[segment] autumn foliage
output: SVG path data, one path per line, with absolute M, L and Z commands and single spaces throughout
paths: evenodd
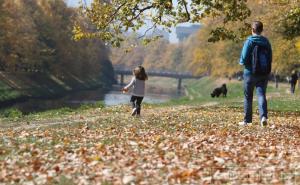
M 247 5 L 251 12 L 251 16 L 246 19 L 242 22 L 226 23 L 226 27 L 234 31 L 233 33 L 240 33 L 232 36 L 231 40 L 227 40 L 228 36 L 219 29 L 220 32 L 216 35 L 214 35 L 220 26 L 224 25 L 222 17 L 207 17 L 201 21 L 202 27 L 198 33 L 185 40 L 183 43 L 175 44 L 170 44 L 163 40 L 154 42 L 146 46 L 139 45 L 135 40 L 133 49 L 129 53 L 121 52 L 129 48 L 133 42 L 127 42 L 119 49 L 114 50 L 119 52 L 113 53 L 112 58 L 113 62 L 119 65 L 130 66 L 138 64 L 142 64 L 150 68 L 163 69 L 178 71 L 191 71 L 195 74 L 209 74 L 215 76 L 234 76 L 242 71 L 242 67 L 238 63 L 244 40 L 251 34 L 251 30 L 249 26 L 253 20 L 261 20 L 264 24 L 265 28 L 263 34 L 269 38 L 273 49 L 273 64 L 272 73 L 283 76 L 289 75 L 291 71 L 300 67 L 300 37 L 296 34 L 288 37 L 285 30 L 287 25 L 296 29 L 300 27 L 295 16 L 298 13 L 292 9 L 297 6 L 297 3 L 277 3 L 269 1 L 248 1 Z M 294 22 L 289 22 L 285 19 L 287 15 Z M 292 33 L 299 33 L 295 29 Z
M 0 128 L 0 138 L 0 182 L 7 184 L 12 183 L 24 184 L 28 183 L 43 184 L 68 183 L 83 184 L 213 184 L 298 184 L 300 181 L 298 173 L 299 159 L 299 113 L 288 113 L 270 112 L 269 127 L 261 128 L 258 123 L 248 127 L 239 127 L 236 123 L 243 118 L 242 109 L 209 107 L 193 107 L 187 106 L 156 108 L 147 106 L 141 119 L 132 118 L 126 106 L 88 110 L 76 115 L 65 116 L 57 120 L 33 120 L 27 125 L 11 128 Z M 255 116 L 255 120 L 259 119 Z
M 49 0 L 34 0 L 30 1 L 24 0 L 0 0 L 0 66 L 1 70 L 14 72 L 19 71 L 50 73 L 60 77 L 66 75 L 70 75 L 75 76 L 80 79 L 103 77 L 105 76 L 106 80 L 111 80 L 113 77 L 113 70 L 108 55 L 108 50 L 101 41 L 94 40 L 75 42 L 72 38 L 72 29 L 74 21 L 81 19 L 84 25 L 84 20 L 77 13 L 75 9 L 68 7 L 63 0 L 47 1 Z

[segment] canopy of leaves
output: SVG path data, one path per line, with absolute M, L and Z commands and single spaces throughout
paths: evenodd
M 288 13 L 284 15 L 282 20 L 281 23 L 282 29 L 283 27 L 282 33 L 288 38 L 293 38 L 299 36 L 300 36 L 300 4 L 299 7 L 295 8 L 293 8 L 287 12 Z
M 81 7 L 82 13 L 89 19 L 93 26 L 92 27 L 75 25 L 74 30 L 74 38 L 77 40 L 85 38 L 93 38 L 97 37 L 104 41 L 113 45 L 114 46 L 120 46 L 120 42 L 124 41 L 122 33 L 130 30 L 135 31 L 146 25 L 151 25 L 149 29 L 153 29 L 160 26 L 168 30 L 171 27 L 184 22 L 200 22 L 203 18 L 210 17 L 220 17 L 224 25 L 230 22 L 242 21 L 250 16 L 250 11 L 246 5 L 246 0 L 219 0 L 215 1 L 207 0 L 179 0 L 174 3 L 176 1 L 168 0 L 115 0 L 94 0 L 92 4 L 88 7 L 83 4 Z M 218 40 L 219 35 L 223 39 L 229 37 L 233 38 L 237 37 L 229 31 L 220 28 L 213 33 L 214 40 Z
M 251 1 L 246 4 L 252 12 L 252 15 L 243 22 L 227 23 L 227 27 L 231 27 L 232 31 L 221 28 L 223 24 L 223 17 L 213 18 L 207 18 L 202 21 L 203 26 L 199 32 L 182 43 L 176 44 L 168 44 L 163 41 L 156 41 L 146 47 L 139 45 L 137 40 L 133 42 L 127 40 L 121 48 L 122 50 L 117 48 L 112 50 L 112 59 L 114 63 L 123 66 L 131 67 L 137 65 L 142 64 L 148 68 L 157 69 L 164 69 L 174 71 L 184 71 L 189 70 L 196 74 L 210 74 L 216 76 L 233 76 L 241 72 L 243 69 L 238 63 L 243 42 L 247 36 L 251 35 L 251 28 L 241 30 L 240 28 L 246 27 L 250 25 L 251 21 L 256 20 L 261 20 L 264 24 L 264 30 L 263 35 L 269 38 L 273 48 L 273 73 L 281 75 L 289 75 L 292 70 L 299 68 L 300 64 L 300 38 L 287 38 L 280 29 L 284 29 L 284 26 L 280 26 L 284 17 L 283 12 L 289 11 L 291 5 L 283 4 L 276 4 L 267 2 Z M 228 32 L 236 42 L 221 40 L 227 37 L 223 32 Z M 135 46 L 129 54 L 122 51 L 132 47 L 131 45 Z M 221 37 L 212 37 L 211 32 L 216 33 Z M 219 42 L 213 43 L 207 42 L 208 38 Z M 235 33 L 241 33 L 237 38 Z

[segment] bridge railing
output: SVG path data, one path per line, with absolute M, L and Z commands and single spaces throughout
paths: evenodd
M 174 78 L 178 79 L 177 92 L 179 94 L 181 93 L 182 85 L 182 80 L 185 79 L 199 79 L 207 75 L 202 75 L 196 76 L 189 72 L 184 73 L 180 72 L 175 72 L 154 70 L 150 70 L 146 72 L 149 76 L 166 77 L 170 78 Z M 116 75 L 120 75 L 120 84 L 123 85 L 124 85 L 124 76 L 127 75 L 132 75 L 132 70 L 126 69 L 115 68 L 114 70 Z
M 176 78 L 186 79 L 191 78 L 189 79 L 196 78 L 200 78 L 204 76 L 202 75 L 198 75 L 198 76 L 191 74 L 193 73 L 187 72 L 173 72 L 169 71 L 155 70 L 151 70 L 147 71 L 147 73 L 150 77 L 151 76 L 165 77 Z M 115 74 L 120 75 L 132 75 L 132 70 L 126 69 L 121 69 L 115 68 Z

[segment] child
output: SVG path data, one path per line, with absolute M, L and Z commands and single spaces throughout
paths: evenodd
M 122 89 L 124 91 L 122 92 L 127 92 L 129 88 L 133 87 L 132 95 L 130 101 L 132 105 L 132 116 L 140 116 L 141 106 L 142 101 L 144 97 L 145 91 L 145 82 L 148 78 L 148 77 L 143 66 L 137 66 L 133 71 L 133 77 L 130 83 Z

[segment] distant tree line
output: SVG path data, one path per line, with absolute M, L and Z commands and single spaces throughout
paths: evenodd
M 76 9 L 68 7 L 64 0 L 0 0 L 0 70 L 15 72 L 16 71 L 41 72 L 50 73 L 57 76 L 72 75 L 83 79 L 93 77 L 105 77 L 104 81 L 108 79 L 113 79 L 113 69 L 108 55 L 109 51 L 105 45 L 100 41 L 95 39 L 83 40 L 77 42 L 72 39 L 73 33 L 72 33 L 74 22 L 79 20 L 81 24 L 87 24 L 84 18 L 77 13 Z
M 137 39 L 139 36 L 135 34 L 131 34 L 127 39 L 120 48 L 112 48 L 112 54 L 111 59 L 114 65 L 121 66 L 125 68 L 131 68 L 138 65 L 142 65 L 148 70 L 163 70 L 176 72 L 177 71 L 184 72 L 186 68 L 184 67 L 182 62 L 183 58 L 182 53 L 182 49 L 179 44 L 173 44 L 168 41 L 164 39 L 160 39 L 152 42 L 145 46 Z

